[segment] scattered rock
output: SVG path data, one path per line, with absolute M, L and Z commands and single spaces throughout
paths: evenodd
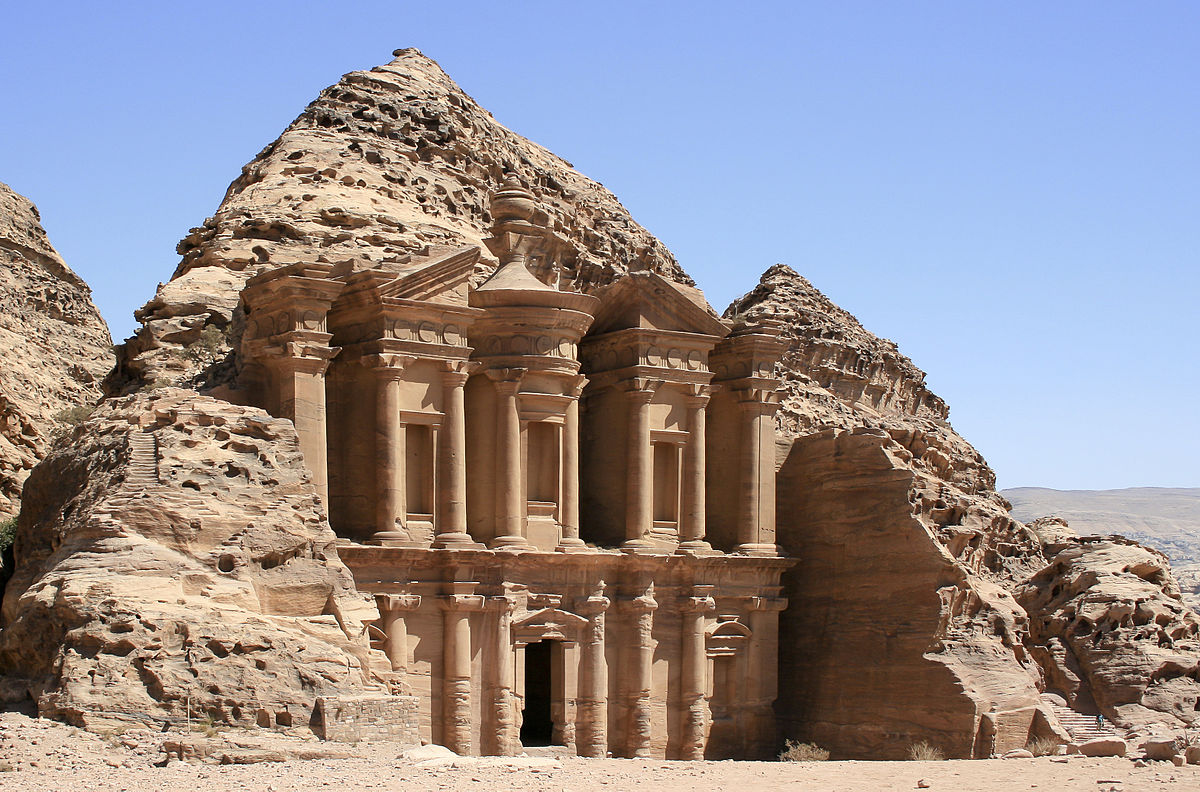
M 1026 749 L 1013 749 L 1003 754 L 1001 758 L 1006 759 L 1030 759 L 1034 758 L 1034 754 L 1030 751 Z
M 1139 749 L 1143 751 L 1145 758 L 1152 760 L 1168 760 L 1177 755 L 1178 751 L 1177 740 L 1173 737 L 1153 737 L 1139 744 Z
M 1122 757 L 1126 755 L 1127 745 L 1124 740 L 1117 738 L 1102 738 L 1085 742 L 1079 745 L 1079 754 L 1090 757 Z

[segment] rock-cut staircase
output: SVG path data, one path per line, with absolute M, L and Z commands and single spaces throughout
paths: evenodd
M 126 486 L 132 490 L 140 490 L 158 485 L 159 481 L 157 442 L 153 433 L 133 431 L 129 435 L 129 444 L 131 453 L 129 466 L 125 481 Z
M 1074 743 L 1079 744 L 1098 739 L 1112 739 L 1123 740 L 1125 735 L 1105 721 L 1103 726 L 1097 721 L 1097 716 L 1084 714 L 1070 708 L 1064 699 L 1055 694 L 1044 694 L 1040 697 L 1044 703 L 1050 706 L 1060 723 L 1071 736 Z

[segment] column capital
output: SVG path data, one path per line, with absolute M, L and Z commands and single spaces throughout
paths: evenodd
M 655 380 L 642 377 L 636 377 L 622 381 L 620 385 L 630 400 L 636 402 L 649 402 L 659 387 L 663 384 L 663 380 Z
M 478 364 L 464 359 L 447 359 L 439 362 L 439 367 L 442 373 L 442 380 L 445 385 L 453 387 L 463 387 L 472 373 L 478 368 Z
M 566 393 L 576 399 L 580 398 L 584 389 L 590 380 L 585 375 L 577 375 L 567 380 Z
M 597 594 L 590 595 L 592 596 L 577 598 L 574 610 L 581 615 L 589 618 L 604 613 L 610 608 L 612 601 L 607 597 Z
M 399 595 L 387 594 L 377 594 L 375 597 L 376 602 L 381 611 L 389 612 L 406 611 L 414 610 L 420 606 L 422 599 L 420 595 L 404 594 Z
M 383 379 L 397 379 L 402 376 L 404 370 L 417 359 L 412 356 L 403 355 L 392 353 L 381 353 L 361 356 L 360 362 L 365 366 L 371 369 Z
M 787 607 L 788 599 L 781 597 L 751 597 L 749 601 L 750 609 L 754 611 L 782 611 Z
M 691 596 L 678 598 L 678 607 L 681 612 L 690 613 L 708 613 L 716 610 L 716 604 L 714 599 L 710 596 Z
M 492 380 L 497 390 L 501 392 L 510 391 L 514 396 L 528 370 L 524 368 L 490 368 L 485 370 L 486 376 Z
M 342 348 L 329 346 L 328 342 L 333 336 L 328 333 L 313 331 L 293 331 L 281 336 L 277 342 L 252 342 L 253 349 L 252 356 L 261 362 L 277 370 L 318 375 L 324 374 L 333 358 L 337 356 Z
M 618 610 L 641 614 L 655 611 L 659 606 L 653 595 L 653 591 L 648 591 L 640 596 L 632 597 L 618 597 L 617 602 Z
M 485 610 L 486 604 L 486 599 L 483 595 L 465 594 L 446 594 L 439 597 L 439 606 L 443 611 L 460 612 L 472 612 Z
M 516 610 L 518 602 L 514 596 L 510 595 L 487 596 L 487 601 L 486 608 L 489 610 L 497 611 L 504 615 L 510 615 Z
M 780 408 L 780 393 L 775 389 L 750 387 L 734 389 L 733 394 L 737 399 L 738 406 L 745 412 L 751 414 L 772 415 Z

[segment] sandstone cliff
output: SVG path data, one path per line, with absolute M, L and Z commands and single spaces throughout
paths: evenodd
M 0 182 L 0 357 L 5 361 L 0 370 L 0 519 L 17 514 L 23 484 L 31 469 L 45 455 L 52 434 L 63 425 L 54 418 L 67 409 L 93 404 L 100 396 L 99 382 L 112 366 L 111 341 L 107 327 L 90 298 L 90 289 L 64 262 L 49 241 L 35 205 Z
M 1131 488 L 1111 490 L 1059 490 L 1027 487 L 1005 490 L 1000 493 L 1013 504 L 1012 513 L 1017 519 L 1028 522 L 1047 516 L 1059 517 L 1067 521 L 1075 532 L 1086 535 L 1120 535 L 1163 551 L 1171 559 L 1171 570 L 1179 583 L 1184 602 L 1194 610 L 1200 610 L 1200 488 Z
M 788 267 L 776 266 L 726 313 L 753 322 L 771 318 L 786 325 L 790 347 L 779 369 L 784 382 L 778 511 L 780 542 L 801 561 L 789 578 L 782 636 L 781 715 L 786 736 L 817 741 L 841 756 L 897 756 L 916 740 L 930 740 L 954 756 L 986 755 L 1056 728 L 1037 697 L 1045 680 L 1061 681 L 1052 656 L 1071 597 L 1106 596 L 1107 577 L 1042 597 L 1041 586 L 1070 571 L 1065 559 L 1047 560 L 1040 537 L 1010 517 L 985 460 L 949 426 L 947 406 L 924 386 L 924 374 L 890 342 L 875 337 Z M 293 434 L 261 414 L 171 390 L 160 405 L 151 393 L 107 407 L 49 460 L 21 523 L 27 566 L 6 599 L 0 668 L 20 669 L 48 712 L 83 721 L 99 706 L 178 717 L 180 696 L 198 695 L 208 711 L 243 721 L 265 699 L 280 699 L 289 718 L 311 704 L 312 691 L 337 684 L 367 685 L 356 621 L 321 619 L 342 597 L 299 596 L 308 605 L 289 622 L 272 609 L 293 599 L 269 581 L 274 569 L 302 563 L 300 590 L 350 593 L 341 566 L 326 549 L 333 536 L 313 511 L 310 485 L 299 484 Z M 229 383 L 240 326 L 238 291 L 257 272 L 299 261 L 393 260 L 432 244 L 478 244 L 487 233 L 486 197 L 511 170 L 532 186 L 571 246 L 562 260 L 564 283 L 589 292 L 628 271 L 648 269 L 690 284 L 668 251 L 633 220 L 611 194 L 548 152 L 501 126 L 427 58 L 405 49 L 388 65 L 348 75 L 320 95 L 283 134 L 242 170 L 215 215 L 181 242 L 176 273 L 136 315 L 143 326 L 125 346 L 107 387 L 117 393 L 171 380 L 205 388 Z M 127 483 L 145 472 L 135 458 L 142 414 L 150 415 L 162 469 L 188 471 L 164 480 L 149 498 L 134 498 Z M 1160 635 L 1126 632 L 1121 666 L 1149 681 Z M 1095 694 L 1122 716 L 1126 702 L 1161 712 L 1175 707 L 1169 696 Z M 303 490 L 299 511 L 255 511 L 277 494 L 279 482 Z M 199 469 L 188 449 L 217 454 L 224 471 Z M 1106 671 L 1076 677 L 1098 687 L 1130 683 Z M 113 657 L 134 657 L 148 671 L 133 679 Z M 1159 602 L 1155 614 L 1186 626 L 1188 617 Z M 202 629 L 188 627 L 180 608 L 204 614 Z M 92 689 L 80 681 L 94 673 L 112 686 Z M 72 483 L 63 494 L 51 490 L 54 475 Z M 38 618 L 51 625 L 44 638 L 33 633 Z M 1036 624 L 1011 595 L 1020 590 Z M 314 656 L 297 652 L 301 632 Z M 220 475 L 235 497 L 221 500 Z
M 0 674 L 8 700 L 33 697 L 42 714 L 94 729 L 133 724 L 182 723 L 187 717 L 272 727 L 307 725 L 316 695 L 368 688 L 370 654 L 362 620 L 378 618 L 374 605 L 357 594 L 349 572 L 336 556 L 334 541 L 301 456 L 292 424 L 252 408 L 238 407 L 176 388 L 108 401 L 57 445 L 29 478 L 17 533 L 18 567 L 4 598 L 0 642 Z
M 465 93 L 432 61 L 414 49 L 406 49 L 387 65 L 348 74 L 319 95 L 281 135 L 244 167 L 215 213 L 177 246 L 182 258 L 173 276 L 135 316 L 143 325 L 122 348 L 119 367 L 108 383 L 109 392 L 126 392 L 156 381 L 186 382 L 212 361 L 222 359 L 234 345 L 227 336 L 241 334 L 235 317 L 240 289 L 247 279 L 262 270 L 300 261 L 395 260 L 430 245 L 480 245 L 489 234 L 488 194 L 502 185 L 506 171 L 519 175 L 550 213 L 553 228 L 571 241 L 562 261 L 562 280 L 587 292 L 630 270 L 653 270 L 682 283 L 692 283 L 663 245 L 635 222 L 611 193 L 542 147 L 508 130 Z M 202 379 L 208 383 L 224 382 L 230 369 L 218 365 Z M 207 325 L 226 334 L 201 337 Z
M 1028 613 L 1035 654 L 1047 674 L 1047 687 L 1064 696 L 1076 709 L 1103 711 L 1111 720 L 1135 726 L 1164 722 L 1175 728 L 1200 723 L 1200 617 L 1184 604 L 1165 554 L 1120 537 L 1078 536 L 1061 519 L 1047 518 L 1034 523 L 1050 562 L 1017 589 L 1017 599 Z
M 979 453 L 949 426 L 947 405 L 924 385 L 924 374 L 891 342 L 874 336 L 789 267 L 777 264 L 766 272 L 755 289 L 729 306 L 725 315 L 753 322 L 772 320 L 784 324 L 790 345 L 778 368 L 781 381 L 778 541 L 801 561 L 786 577 L 791 606 L 783 617 L 783 663 L 795 680 L 781 700 L 785 731 L 821 744 L 843 757 L 903 756 L 907 746 L 924 738 L 953 756 L 989 755 L 993 750 L 1021 747 L 1030 736 L 1050 731 L 1050 720 L 1039 710 L 1039 667 L 1026 652 L 1027 620 L 1008 590 L 1043 566 L 1036 536 L 1008 515 L 1006 502 L 994 493 L 995 476 Z M 887 657 L 879 668 L 863 668 L 862 657 Z

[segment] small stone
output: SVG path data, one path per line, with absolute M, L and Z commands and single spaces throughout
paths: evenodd
M 916 787 L 923 789 L 930 788 L 930 783 L 924 779 L 919 779 L 916 784 Z
M 1171 761 L 1175 766 L 1180 767 L 1184 766 L 1186 762 L 1185 757 L 1178 754 L 1171 757 Z
M 1014 749 L 1003 754 L 1002 759 L 1031 759 L 1035 757 L 1032 752 L 1026 749 Z

